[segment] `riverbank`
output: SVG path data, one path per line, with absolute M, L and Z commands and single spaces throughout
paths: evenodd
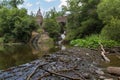
M 119 76 L 109 74 L 106 70 L 108 68 L 102 65 L 104 64 L 108 64 L 108 63 L 104 61 L 100 53 L 102 52 L 94 50 L 93 50 L 85 48 L 79 48 L 75 47 L 73 48 L 72 48 L 56 52 L 56 53 L 51 54 L 47 54 L 45 55 L 41 58 L 32 62 L 28 63 L 18 66 L 14 67 L 4 70 L 0 71 L 0 79 L 3 80 L 37 80 L 49 80 L 47 79 L 54 80 L 52 79 L 57 80 L 94 80 L 98 79 L 103 80 L 108 79 L 117 80 Z M 116 66 L 116 67 L 120 67 L 120 66 Z M 119 63 L 119 60 L 118 61 Z

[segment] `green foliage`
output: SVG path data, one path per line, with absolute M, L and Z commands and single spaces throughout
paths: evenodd
M 0 43 L 3 43 L 4 38 L 2 37 L 0 37 Z
M 70 43 L 71 45 L 76 46 L 90 48 L 97 48 L 101 45 L 98 44 L 101 43 L 105 46 L 103 47 L 109 47 L 120 46 L 120 43 L 117 42 L 113 40 L 106 40 L 102 39 L 98 36 L 97 35 L 93 35 L 89 37 L 87 37 L 84 39 L 80 39 L 72 40 Z
M 101 0 L 100 4 L 97 6 L 97 11 L 100 19 L 104 21 L 103 22 L 107 23 L 111 21 L 110 20 L 113 18 L 117 18 L 120 19 L 120 0 Z
M 54 39 L 55 40 L 57 40 L 58 36 L 59 38 L 60 31 L 60 27 L 58 23 L 57 24 L 56 20 L 52 19 L 46 19 L 44 24 L 45 28 L 44 26 L 45 31 L 47 31 L 50 37 Z
M 38 31 L 37 32 L 41 34 L 43 31 L 44 30 L 40 28 L 36 30 Z
M 17 8 L 18 5 L 23 4 L 24 0 L 10 0 L 9 4 L 13 7 L 16 8 Z
M 47 33 L 48 31 L 49 36 L 55 40 L 57 40 L 60 35 L 61 28 L 57 21 L 56 22 L 56 17 L 60 16 L 59 15 L 59 12 L 56 11 L 54 7 L 53 9 L 50 10 L 52 11 L 47 12 L 45 16 L 44 25 L 44 29 Z M 61 13 L 60 12 L 60 14 L 61 14 Z
M 101 31 L 102 27 L 100 23 L 102 22 L 100 21 L 99 21 L 93 18 L 90 18 L 85 21 L 81 22 L 81 25 L 80 29 L 81 33 L 81 37 L 84 37 L 90 35 L 94 33 L 99 33 Z
M 26 9 L 20 9 L 14 8 L 10 9 L 6 8 L 2 8 L 1 10 L 0 8 L 0 15 L 1 13 L 0 18 L 0 26 L 1 36 L 5 37 L 4 38 L 4 42 L 25 42 L 25 43 L 29 41 L 31 36 L 31 32 L 37 28 L 37 25 L 34 18 L 31 18 L 28 14 L 27 16 L 27 12 Z
M 68 3 L 67 7 L 63 7 L 63 10 L 67 12 L 68 11 L 71 13 L 66 17 L 68 17 L 67 28 L 67 38 L 65 39 L 70 40 L 78 38 L 83 38 L 87 36 L 96 33 L 94 34 L 98 33 L 97 34 L 101 31 L 103 25 L 101 20 L 99 20 L 98 15 L 96 11 L 97 7 L 95 7 L 99 4 L 100 0 L 67 0 L 67 5 Z M 73 31 L 72 33 L 70 32 Z M 72 38 L 71 36 L 72 34 Z
M 101 36 L 102 36 L 106 39 L 115 40 L 116 41 L 120 41 L 120 7 L 119 3 L 120 5 L 120 0 L 102 0 L 100 4 L 98 6 L 97 10 L 99 17 L 105 24 L 104 28 L 102 29 Z
M 0 2 L 0 8 L 4 7 L 11 8 L 17 8 L 17 6 L 24 3 L 24 0 L 3 0 L 1 1 Z
M 111 40 L 119 41 L 120 43 L 120 19 L 112 19 L 111 22 L 104 27 L 101 33 L 101 36 L 106 39 Z

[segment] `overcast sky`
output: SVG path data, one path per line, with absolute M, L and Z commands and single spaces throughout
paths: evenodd
M 59 10 L 57 11 L 61 10 L 61 6 L 64 5 L 66 5 L 66 0 L 24 0 L 24 4 L 23 5 L 19 5 L 19 8 L 22 8 L 23 7 L 27 9 L 29 14 L 30 14 L 32 10 L 33 13 L 36 13 L 40 6 L 41 9 L 42 14 L 43 13 L 47 11 L 48 11 L 54 7 L 57 9 L 55 10 Z

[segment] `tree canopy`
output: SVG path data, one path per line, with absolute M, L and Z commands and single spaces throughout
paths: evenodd
M 104 23 L 105 25 L 103 29 L 102 28 L 102 32 L 101 35 L 106 39 L 111 39 L 116 41 L 120 41 L 120 35 L 119 37 L 120 33 L 120 7 L 119 3 L 120 5 L 120 0 L 101 0 L 100 4 L 98 5 L 97 10 L 99 17 Z
M 97 10 L 99 17 L 99 18 L 103 20 L 103 22 L 107 23 L 108 21 L 109 23 L 112 18 L 116 18 L 120 19 L 120 7 L 119 3 L 120 5 L 120 0 L 101 0 L 101 3 L 97 6 Z
M 68 11 L 71 13 L 66 17 L 68 17 L 67 30 L 68 36 L 67 34 L 67 39 L 69 40 L 78 38 L 82 38 L 86 36 L 88 36 L 94 33 L 99 33 L 101 31 L 102 27 L 102 22 L 98 17 L 98 15 L 96 11 L 97 7 L 98 3 L 99 5 L 100 0 L 67 0 L 67 4 L 69 5 L 63 7 L 63 9 L 66 13 Z
M 29 41 L 31 37 L 31 32 L 36 29 L 37 29 L 38 26 L 36 22 L 34 17 L 30 16 L 27 14 L 27 10 L 23 8 L 22 9 L 18 9 L 17 6 L 19 4 L 23 3 L 23 0 L 10 0 L 10 2 L 14 1 L 17 1 L 15 2 L 16 6 L 15 4 L 12 8 L 7 7 L 7 5 L 4 5 L 4 8 L 3 5 L 0 9 L 0 30 L 1 34 L 0 32 L 0 37 L 3 37 L 4 38 L 4 42 L 25 42 L 25 43 L 29 42 Z M 8 4 L 12 5 L 10 3 Z
M 24 0 L 3 0 L 1 1 L 0 2 L 0 7 L 1 7 L 14 8 L 12 7 L 17 8 L 17 6 L 24 3 Z
M 9 2 L 12 7 L 17 8 L 18 5 L 23 4 L 24 0 L 10 0 L 10 2 Z
M 58 13 L 55 9 L 54 7 L 53 9 L 52 9 L 48 12 L 46 14 L 44 21 L 44 26 L 45 32 L 46 30 L 49 34 L 49 36 L 55 40 L 57 40 L 60 35 L 60 31 L 61 29 L 59 25 L 56 20 L 56 17 L 60 15 L 60 13 Z

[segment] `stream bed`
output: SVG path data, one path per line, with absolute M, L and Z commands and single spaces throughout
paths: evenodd
M 38 58 L 40 59 L 37 59 L 31 62 L 14 67 L 5 69 L 0 71 L 0 80 L 118 80 L 119 76 L 115 75 L 110 75 L 112 74 L 107 73 L 106 68 L 110 66 L 120 67 L 120 61 L 119 54 L 107 54 L 108 58 L 110 58 L 111 62 L 105 62 L 101 56 L 99 51 L 92 50 L 90 49 L 84 48 L 72 47 L 74 48 L 69 48 L 65 50 L 60 50 L 56 52 L 52 52 L 52 54 L 47 54 L 41 55 L 43 56 Z

